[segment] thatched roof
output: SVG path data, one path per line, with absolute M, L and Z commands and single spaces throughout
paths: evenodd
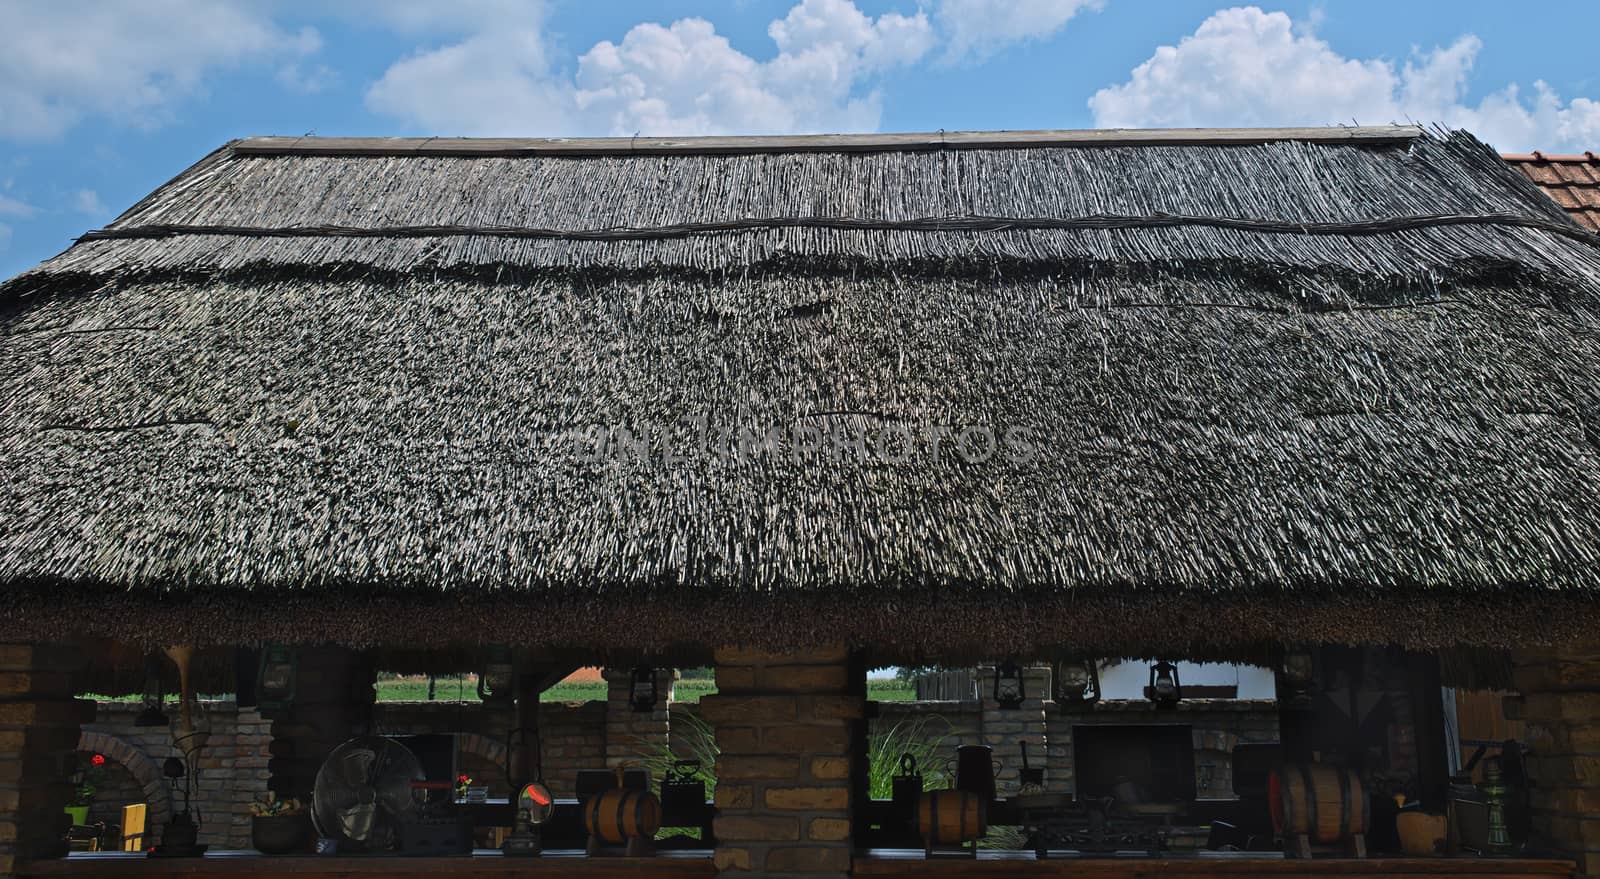
M 1061 642 L 1208 647 L 1276 639 L 1503 643 L 1587 626 L 1600 586 L 1600 485 L 1595 478 L 1600 247 L 1470 135 L 1398 129 L 1322 129 L 1314 132 L 810 140 L 417 142 L 256 139 L 227 145 L 59 256 L 0 288 L 0 580 L 9 596 L 0 629 L 198 637 L 442 641 L 508 636 L 567 645 L 835 638 L 889 642 L 907 654 L 948 642 L 1031 650 Z M 742 460 L 701 445 L 697 420 L 716 428 L 898 441 L 904 431 L 1019 430 L 1036 441 L 1031 456 L 920 449 L 909 456 L 778 452 Z M 645 455 L 592 455 L 598 429 L 664 436 Z

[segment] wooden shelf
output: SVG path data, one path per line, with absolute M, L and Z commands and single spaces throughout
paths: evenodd
M 1269 855 L 1090 858 L 1064 857 L 1040 861 L 1025 852 L 982 851 L 978 859 L 952 858 L 925 859 L 920 850 L 873 850 L 855 857 L 854 877 L 943 877 L 1011 879 L 1266 879 L 1270 877 L 1389 877 L 1393 879 L 1441 879 L 1452 875 L 1477 879 L 1568 879 L 1574 875 L 1574 864 L 1565 861 L 1516 859 L 1365 859 L 1288 860 Z M 308 856 L 265 857 L 251 853 L 218 853 L 201 858 L 165 859 L 122 856 L 81 856 L 27 863 L 16 873 L 20 877 L 178 876 L 188 879 L 238 879 L 242 877 L 292 876 L 301 879 L 362 879 L 366 877 L 435 877 L 501 879 L 510 876 L 578 877 L 582 879 L 713 879 L 717 875 L 708 851 L 663 852 L 652 858 L 589 858 L 576 851 L 554 851 L 537 858 L 507 858 L 485 851 L 471 857 L 330 857 Z
M 1567 879 L 1575 874 L 1572 862 L 1549 860 L 1473 859 L 1397 859 L 1393 858 L 1288 860 L 1274 855 L 1174 856 L 1163 858 L 1113 857 L 1063 857 L 1040 861 L 1028 852 L 980 851 L 978 859 L 943 857 L 927 860 L 920 850 L 874 850 L 855 859 L 854 877 L 1012 877 L 1076 879 L 1216 879 L 1220 877 L 1323 877 L 1380 876 L 1392 879 L 1437 879 L 1444 876 L 1469 876 L 1481 879 Z
M 585 857 L 581 851 L 551 851 L 534 858 L 504 858 L 497 852 L 479 852 L 471 856 L 441 857 L 266 856 L 254 853 L 220 852 L 197 858 L 162 859 L 133 856 L 74 856 L 57 860 L 34 861 L 18 867 L 17 877 L 178 876 L 188 879 L 239 879 L 245 877 L 292 876 L 301 879 L 348 879 L 352 877 L 425 877 L 446 876 L 456 879 L 502 879 L 509 876 L 579 877 L 586 879 L 645 877 L 652 879 L 711 879 L 717 875 L 708 850 L 663 852 L 651 858 Z

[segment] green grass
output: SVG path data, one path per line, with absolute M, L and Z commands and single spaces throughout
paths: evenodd
M 427 701 L 427 680 L 425 676 L 384 676 L 376 684 L 378 701 Z M 542 702 L 603 701 L 607 695 L 606 683 L 599 681 L 556 684 L 541 696 Z M 435 701 L 477 701 L 476 678 L 471 675 L 438 677 L 435 684 Z M 909 701 L 915 698 L 914 684 L 889 678 L 874 678 L 868 680 L 868 698 L 877 701 Z M 674 702 L 697 703 L 702 697 L 717 692 L 712 679 L 696 678 L 677 681 L 674 688 Z
M 377 701 L 427 701 L 427 678 L 423 676 L 397 676 L 384 674 L 375 684 Z M 607 695 L 605 682 L 558 683 L 541 696 L 542 702 L 585 701 L 604 701 Z M 453 675 L 436 678 L 434 701 L 447 702 L 461 701 L 477 702 L 476 675 Z M 876 701 L 910 701 L 915 699 L 915 684 L 890 678 L 873 678 L 868 680 L 868 699 Z M 697 703 L 702 697 L 716 692 L 714 680 L 707 678 L 677 680 L 674 689 L 674 702 Z M 136 702 L 141 698 L 136 694 L 112 697 L 87 694 L 80 697 L 97 701 Z M 214 696 L 202 695 L 201 699 L 232 699 L 232 693 Z M 176 702 L 169 695 L 167 702 Z

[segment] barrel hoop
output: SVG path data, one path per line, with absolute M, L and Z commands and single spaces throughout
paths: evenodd
M 940 835 L 940 827 L 938 818 L 940 797 L 936 794 L 930 797 L 929 838 L 935 842 L 942 842 Z
M 625 791 L 619 793 L 616 809 L 615 822 L 615 830 L 618 838 L 627 838 L 623 830 L 623 818 L 626 805 L 629 799 L 629 794 Z
M 960 843 L 964 842 L 967 838 L 967 811 L 969 794 L 963 794 L 958 809 L 959 818 L 958 827 L 958 836 L 955 842 Z
M 599 826 L 599 808 L 600 794 L 595 794 L 584 804 L 589 833 L 598 838 L 601 834 Z
M 1347 839 L 1350 835 L 1352 819 L 1352 811 L 1351 780 L 1349 771 L 1341 768 L 1337 771 L 1341 795 L 1340 830 L 1339 839 Z
M 1301 777 L 1307 813 L 1306 831 L 1315 841 L 1317 837 L 1318 815 L 1319 810 L 1314 791 L 1313 777 L 1311 773 L 1311 767 L 1306 764 L 1299 764 L 1298 769 Z

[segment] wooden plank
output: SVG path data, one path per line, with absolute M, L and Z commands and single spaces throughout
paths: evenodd
M 1443 876 L 1471 876 L 1486 879 L 1564 879 L 1574 874 L 1575 866 L 1567 861 L 1479 859 L 1365 859 L 1290 860 L 1269 857 L 1133 859 L 1084 859 L 1066 858 L 1038 861 L 1030 855 L 995 857 L 998 853 L 980 852 L 980 860 L 924 859 L 920 852 L 874 853 L 856 859 L 853 874 L 858 877 L 1004 877 L 1071 879 L 1217 879 L 1221 877 L 1330 877 L 1379 876 L 1403 879 L 1436 879 Z
M 950 149 L 995 149 L 1177 145 L 1242 146 L 1284 141 L 1330 144 L 1382 145 L 1408 142 L 1423 134 L 1417 126 L 1290 127 L 1286 128 L 1129 129 L 768 136 L 732 136 L 685 138 L 374 138 L 249 137 L 230 145 L 235 155 L 420 156 L 489 157 L 499 156 L 656 155 L 725 155 L 753 153 L 927 151 Z
M 708 853 L 640 858 L 591 858 L 575 853 L 549 853 L 539 858 L 504 858 L 496 856 L 416 857 L 243 856 L 170 859 L 140 858 L 74 858 L 36 861 L 20 866 L 17 877 L 180 876 L 189 879 L 249 879 L 253 877 L 295 876 L 299 879 L 351 879 L 355 877 L 417 877 L 449 876 L 453 879 L 504 879 L 509 876 L 578 877 L 582 879 L 711 879 L 717 875 Z

